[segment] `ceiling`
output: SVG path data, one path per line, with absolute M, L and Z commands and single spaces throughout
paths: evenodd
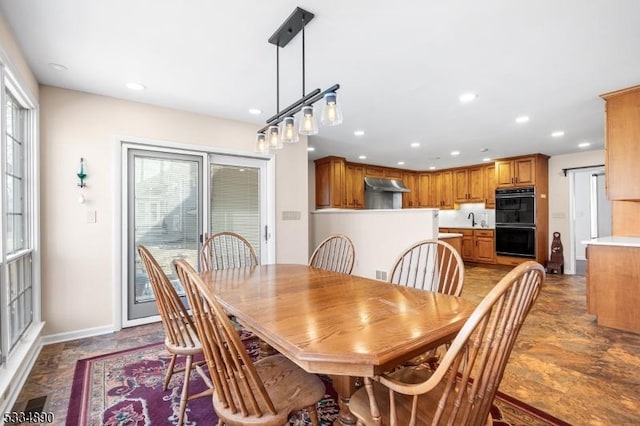
M 337 82 L 345 121 L 338 127 L 321 127 L 318 136 L 309 137 L 310 159 L 330 155 L 344 156 L 349 160 L 417 170 L 481 163 L 484 158 L 497 158 L 539 152 L 551 155 L 603 148 L 603 102 L 598 95 L 640 83 L 640 0 L 547 0 L 531 1 L 495 0 L 410 1 L 394 2 L 373 0 L 227 1 L 193 0 L 182 2 L 163 0 L 0 0 L 0 6 L 39 83 L 253 123 L 257 131 L 276 111 L 276 47 L 266 41 L 298 5 L 316 15 L 306 28 L 306 90 L 325 89 Z M 302 96 L 301 35 L 280 50 L 280 107 L 286 106 Z M 460 94 L 477 93 L 477 100 L 464 104 L 459 101 Z M 133 92 L 124 86 L 129 82 L 142 83 L 147 90 Z M 515 118 L 526 114 L 531 120 L 518 125 Z M 65 65 L 66 71 L 53 70 L 49 63 Z M 261 108 L 262 115 L 250 115 L 249 108 Z M 563 130 L 565 136 L 553 138 L 551 132 Z M 354 130 L 365 130 L 365 136 L 354 136 Z M 587 149 L 577 146 L 589 141 Z

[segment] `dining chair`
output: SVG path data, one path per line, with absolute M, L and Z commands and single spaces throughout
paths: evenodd
M 523 323 L 538 295 L 545 276 L 543 266 L 533 261 L 528 261 L 516 267 L 501 279 L 479 304 L 460 331 L 435 370 L 422 366 L 401 368 L 374 378 L 365 378 L 365 386 L 357 390 L 350 399 L 349 407 L 358 420 L 358 425 L 433 425 L 448 424 L 476 426 L 487 424 L 491 407 L 515 341 Z
M 321 242 L 314 251 L 309 262 L 310 266 L 335 272 L 350 274 L 352 271 L 355 259 L 355 251 L 353 243 L 346 235 L 336 234 L 328 237 Z
M 234 425 L 284 425 L 291 414 L 306 408 L 314 426 L 318 425 L 316 405 L 324 396 L 325 386 L 317 375 L 308 373 L 279 353 L 253 362 L 235 330 L 234 326 L 217 300 L 206 291 L 204 282 L 188 262 L 179 258 L 173 262 L 175 269 L 183 285 L 193 312 L 194 320 L 202 343 L 214 390 L 212 401 L 214 409 L 220 419 L 219 424 Z
M 407 248 L 397 259 L 392 267 L 389 282 L 395 284 L 431 291 L 457 296 L 461 295 L 464 279 L 464 264 L 456 249 L 445 241 L 433 239 L 420 241 Z
M 165 332 L 165 347 L 172 357 L 163 382 L 163 390 L 167 390 L 170 380 L 174 374 L 184 372 L 183 384 L 182 388 L 178 418 L 178 425 L 182 425 L 188 400 L 213 394 L 211 389 L 189 396 L 189 381 L 193 367 L 203 376 L 197 367 L 204 364 L 204 361 L 194 362 L 194 356 L 204 353 L 194 324 L 177 292 L 151 252 L 144 245 L 138 245 L 138 252 L 142 260 L 154 293 L 157 306 Z M 185 367 L 181 369 L 175 369 L 176 361 L 178 356 L 185 356 Z
M 236 233 L 232 232 L 220 232 L 206 237 L 200 252 L 200 267 L 202 271 L 236 268 L 247 266 L 258 265 L 258 260 L 254 249 L 247 239 Z

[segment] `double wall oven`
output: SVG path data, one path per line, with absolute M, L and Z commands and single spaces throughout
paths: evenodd
M 535 188 L 531 187 L 524 188 L 496 189 L 496 204 L 495 208 L 496 222 L 495 238 L 496 242 L 496 254 L 503 255 L 536 258 L 536 203 Z

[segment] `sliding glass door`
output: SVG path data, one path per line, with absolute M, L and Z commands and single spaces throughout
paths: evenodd
M 203 156 L 197 155 L 131 149 L 128 153 L 128 239 L 129 275 L 127 293 L 128 321 L 157 314 L 155 298 L 142 263 L 136 249 L 138 245 L 145 245 L 151 252 L 179 292 L 183 292 L 172 266 L 172 260 L 176 258 L 186 258 L 192 265 L 197 265 L 199 242 L 199 238 L 202 233 L 202 194 Z
M 126 255 L 124 260 L 125 282 L 123 286 L 123 326 L 129 326 L 149 322 L 148 318 L 157 315 L 155 298 L 145 270 L 136 249 L 139 244 L 146 245 L 181 295 L 183 291 L 171 265 L 175 258 L 183 258 L 199 269 L 198 253 L 205 235 L 226 231 L 237 232 L 252 244 L 261 263 L 267 263 L 275 257 L 269 224 L 270 213 L 274 208 L 269 202 L 269 195 L 273 185 L 269 172 L 269 160 L 173 149 L 123 144 L 123 157 L 126 183 L 123 196 L 124 213 L 123 220 L 123 233 Z

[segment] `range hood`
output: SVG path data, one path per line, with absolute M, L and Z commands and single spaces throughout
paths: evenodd
M 378 178 L 364 177 L 365 185 L 365 189 L 368 190 L 383 192 L 411 192 L 411 190 L 405 186 L 401 180 L 389 179 Z

